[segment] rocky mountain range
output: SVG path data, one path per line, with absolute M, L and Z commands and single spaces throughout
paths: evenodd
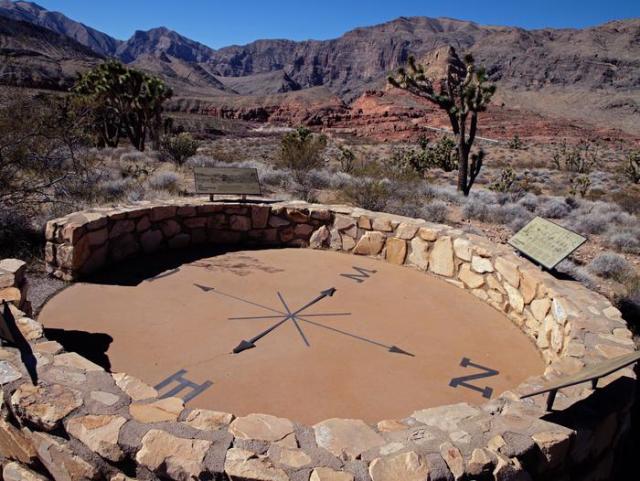
M 259 40 L 243 46 L 231 46 L 215 50 L 163 27 L 137 32 L 124 42 L 30 2 L 0 0 L 0 53 L 10 60 L 5 82 L 12 80 L 9 68 L 21 72 L 22 84 L 28 84 L 31 76 L 41 80 L 37 85 L 66 85 L 75 74 L 71 65 L 77 63 L 77 72 L 105 57 L 115 57 L 126 63 L 162 76 L 175 87 L 177 105 L 240 117 L 258 109 L 263 117 L 289 103 L 321 105 L 324 98 L 327 105 L 342 104 L 346 109 L 366 93 L 375 90 L 387 96 L 385 106 L 395 93 L 384 92 L 387 74 L 404 63 L 411 54 L 421 59 L 444 47 L 454 47 L 459 53 L 470 52 L 486 67 L 491 78 L 499 87 L 498 101 L 511 108 L 556 118 L 565 118 L 601 126 L 617 127 L 630 133 L 637 129 L 637 120 L 640 115 L 640 19 L 621 20 L 586 29 L 554 29 L 526 30 L 514 27 L 483 26 L 472 22 L 445 18 L 404 17 L 379 25 L 355 29 L 336 39 L 319 41 Z M 49 32 L 50 49 L 44 48 L 45 31 Z M 41 63 L 49 66 L 30 76 L 26 71 L 39 69 Z M 68 65 L 62 69 L 51 68 L 57 63 Z

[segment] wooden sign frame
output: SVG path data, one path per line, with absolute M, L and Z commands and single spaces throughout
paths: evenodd
M 209 194 L 212 201 L 214 195 L 242 195 L 244 199 L 248 195 L 262 195 L 257 169 L 253 168 L 219 167 L 197 167 L 193 169 L 195 185 L 195 192 L 198 194 Z
M 557 265 L 574 252 L 586 242 L 587 238 L 563 226 L 544 218 L 537 216 L 528 223 L 524 227 L 508 240 L 508 244 L 515 248 L 524 256 L 548 270 L 553 270 Z M 547 243 L 553 241 L 560 242 L 566 244 L 562 250 L 562 246 L 556 245 L 546 249 L 539 247 L 539 243 Z M 528 231 L 537 231 L 535 235 L 527 237 Z M 536 245 L 531 245 L 531 243 L 536 243 Z

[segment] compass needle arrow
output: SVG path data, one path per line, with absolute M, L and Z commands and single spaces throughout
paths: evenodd
M 382 347 L 388 350 L 388 352 L 401 354 L 406 355 L 411 357 L 415 357 L 415 355 L 398 347 L 394 345 L 387 345 L 383 343 L 352 333 L 335 328 L 298 316 L 295 317 L 300 320 L 316 326 L 322 328 L 347 336 L 378 346 Z
M 291 318 L 298 329 L 299 327 L 295 321 L 297 314 L 326 297 L 331 297 L 336 292 L 336 288 L 329 288 L 321 292 L 316 298 L 309 302 L 299 309 L 294 312 L 290 312 L 280 294 L 278 293 L 288 313 L 280 313 L 285 317 L 264 331 L 249 340 L 243 340 L 232 352 L 236 354 L 248 349 L 255 347 L 256 342 L 283 324 Z M 308 342 L 301 329 L 298 330 L 308 346 Z M 268 309 L 275 312 L 280 312 L 273 309 L 269 308 Z M 234 297 L 227 294 L 223 294 L 230 297 Z M 251 302 L 238 298 L 236 298 L 247 302 Z

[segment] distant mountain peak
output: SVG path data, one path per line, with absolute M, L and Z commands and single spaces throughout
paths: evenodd
M 59 12 L 50 11 L 35 3 L 23 1 L 13 2 L 9 0 L 0 0 L 0 15 L 14 19 L 28 22 L 38 26 L 43 27 L 73 39 L 97 53 L 104 56 L 110 56 L 115 53 L 120 41 L 108 35 L 69 18 Z

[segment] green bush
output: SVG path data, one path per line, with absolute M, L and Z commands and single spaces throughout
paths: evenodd
M 174 136 L 166 136 L 162 138 L 161 147 L 162 151 L 168 155 L 176 164 L 181 165 L 185 162 L 186 159 L 196 154 L 200 143 L 192 137 L 189 133 L 184 132 Z
M 395 170 L 405 176 L 416 176 L 423 178 L 428 170 L 434 168 L 439 168 L 446 172 L 450 172 L 457 169 L 458 165 L 458 156 L 455 142 L 447 136 L 443 136 L 433 147 L 430 148 L 428 139 L 424 138 L 420 139 L 419 144 L 419 149 L 409 149 L 395 150 L 390 161 L 390 166 Z
M 323 160 L 322 155 L 327 145 L 327 140 L 325 136 L 313 134 L 310 130 L 304 127 L 299 127 L 295 131 L 287 133 L 282 139 L 281 144 L 280 158 L 277 166 L 289 169 L 293 172 L 297 182 L 302 183 L 308 172 L 313 169 L 320 168 L 323 164 Z

